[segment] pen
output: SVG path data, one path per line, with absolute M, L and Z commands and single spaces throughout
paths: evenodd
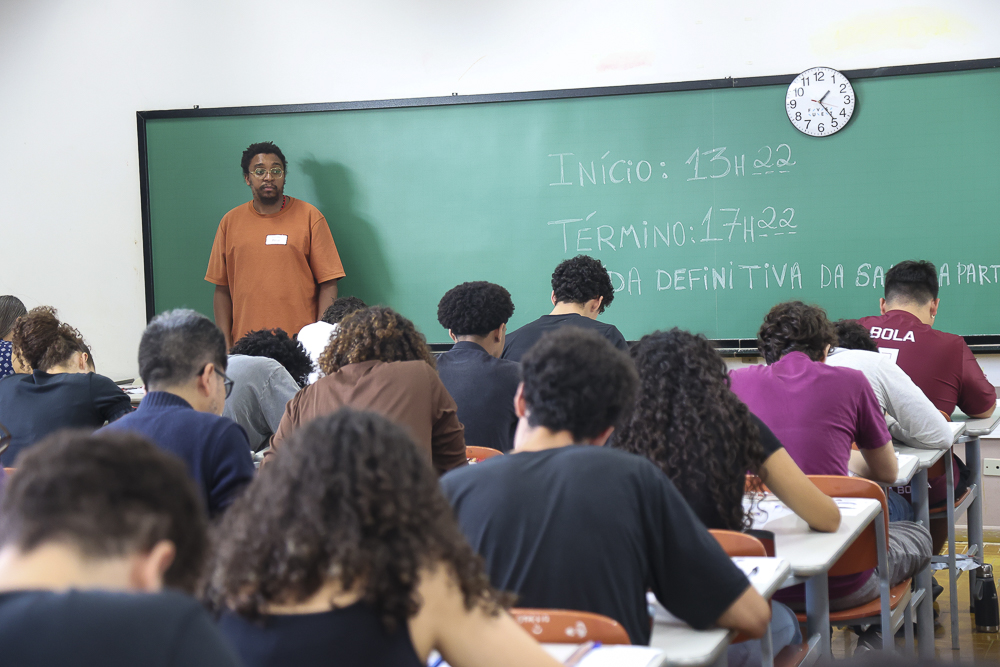
M 579 664 L 586 655 L 591 651 L 602 646 L 601 642 L 589 641 L 581 645 L 562 663 L 568 667 L 572 667 Z

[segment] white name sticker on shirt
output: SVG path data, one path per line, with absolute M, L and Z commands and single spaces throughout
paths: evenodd
M 266 235 L 265 245 L 287 245 L 287 235 Z

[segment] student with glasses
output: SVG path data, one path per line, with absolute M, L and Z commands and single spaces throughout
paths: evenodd
M 287 166 L 283 152 L 271 142 L 253 143 L 244 151 L 241 162 L 245 182 L 252 192 L 252 200 L 231 210 L 222 218 L 213 244 L 205 279 L 215 285 L 213 305 L 215 322 L 223 330 L 227 349 L 250 331 L 279 328 L 294 336 L 306 325 L 316 322 L 337 297 L 337 282 L 345 273 L 328 224 L 322 213 L 312 205 L 284 194 Z
M 181 458 L 201 490 L 209 514 L 214 517 L 231 504 L 253 477 L 255 471 L 246 434 L 242 427 L 222 415 L 226 399 L 232 391 L 233 381 L 226 376 L 227 360 L 225 341 L 222 332 L 207 318 L 191 310 L 178 309 L 161 314 L 150 322 L 141 339 L 138 358 L 140 374 L 148 392 L 135 412 L 103 429 L 131 431 L 145 436 L 161 448 Z

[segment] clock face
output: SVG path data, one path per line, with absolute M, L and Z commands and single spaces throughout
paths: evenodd
M 785 106 L 789 120 L 800 131 L 811 136 L 829 136 L 843 129 L 852 116 L 856 101 L 855 93 L 849 81 L 839 71 L 824 67 L 815 67 L 803 72 L 792 81 L 787 90 Z

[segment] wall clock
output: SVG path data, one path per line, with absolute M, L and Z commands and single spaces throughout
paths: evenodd
M 792 81 L 787 89 L 785 106 L 788 117 L 794 127 L 805 134 L 818 137 L 832 135 L 844 128 L 853 114 L 856 102 L 856 95 L 848 79 L 839 71 L 826 67 L 814 67 L 803 72 Z

